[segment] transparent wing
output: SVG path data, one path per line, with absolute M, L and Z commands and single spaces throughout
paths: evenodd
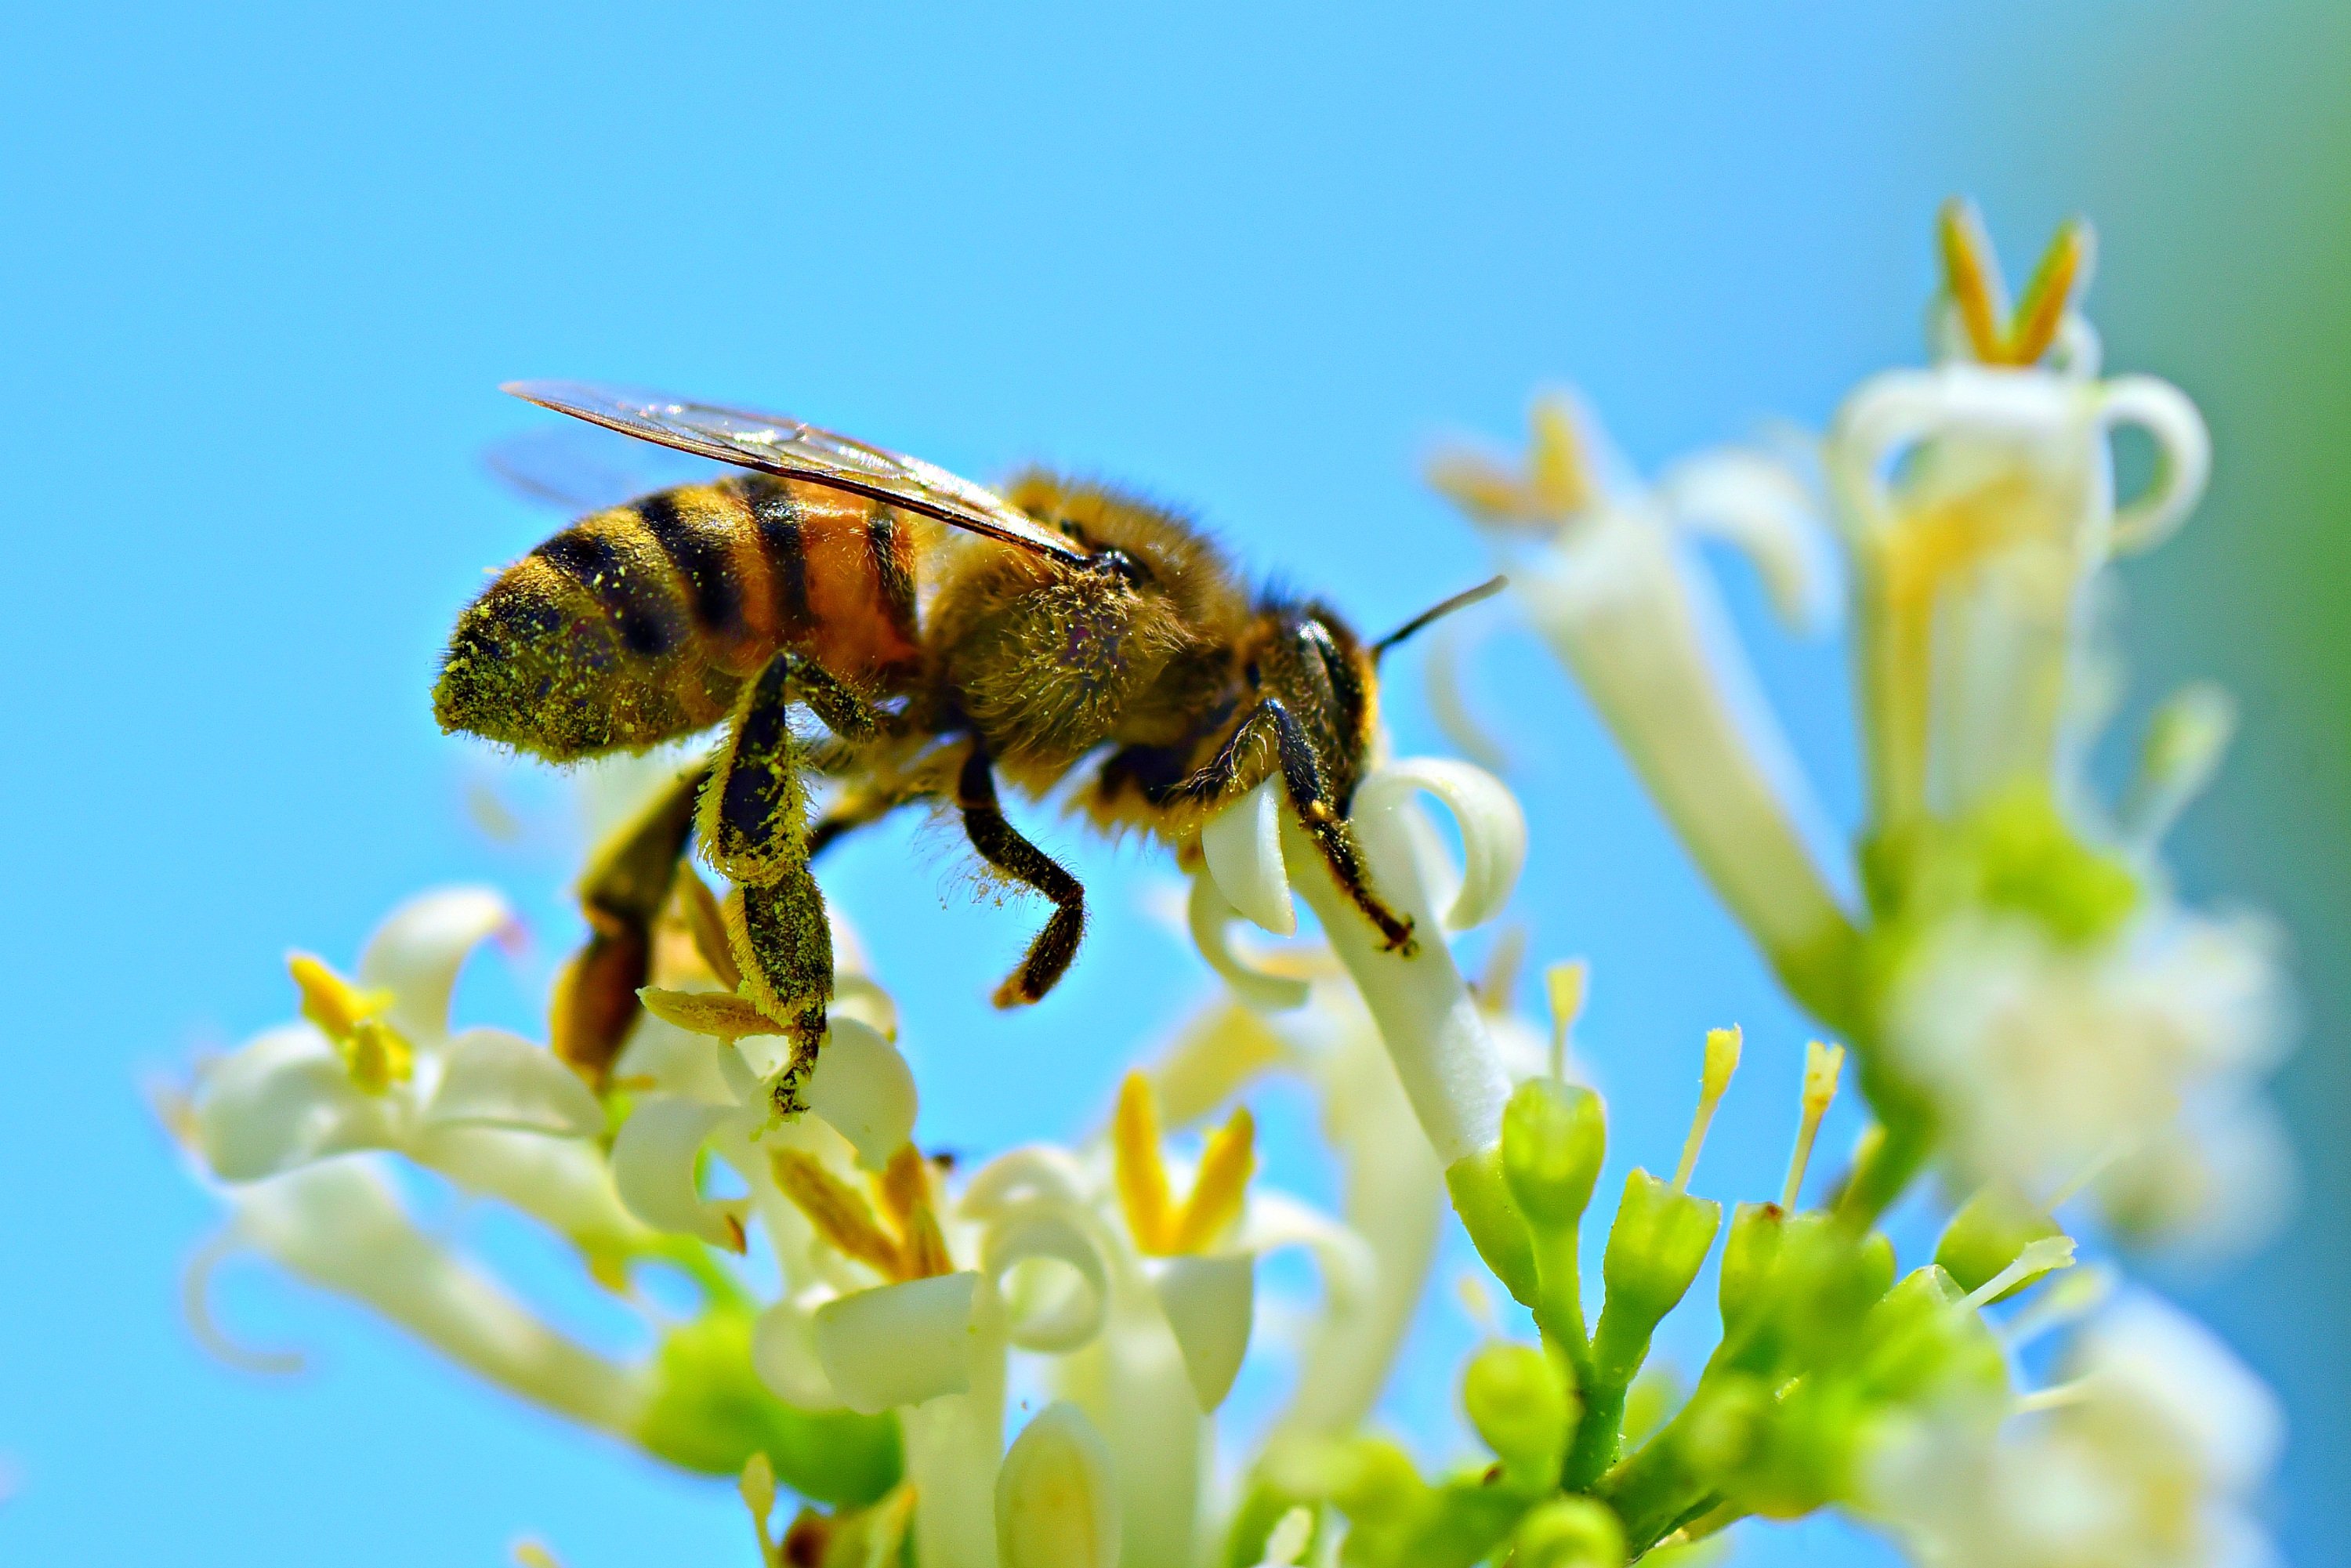
M 790 419 L 672 398 L 645 392 L 566 382 L 508 382 L 501 390 L 545 407 L 658 444 L 729 464 L 876 499 L 975 533 L 1073 564 L 1087 559 L 1087 553 L 984 488 L 929 464 Z
M 483 450 L 482 464 L 497 481 L 522 498 L 575 515 L 606 509 L 654 491 L 712 479 L 726 471 L 713 461 L 626 437 L 611 430 L 576 423 L 563 426 L 543 425 L 500 440 Z

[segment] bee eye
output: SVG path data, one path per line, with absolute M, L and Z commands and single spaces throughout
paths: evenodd
M 1245 678 L 1249 685 L 1253 688 L 1259 686 L 1260 680 L 1260 669 L 1256 660 L 1252 659 L 1247 663 L 1244 672 Z
M 1111 549 L 1098 552 L 1090 558 L 1089 565 L 1094 570 L 1129 584 L 1138 584 L 1148 580 L 1149 575 L 1143 565 L 1123 550 Z

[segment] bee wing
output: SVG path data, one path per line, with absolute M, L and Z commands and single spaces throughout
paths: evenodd
M 986 489 L 929 464 L 792 419 L 671 398 L 646 392 L 564 382 L 517 382 L 500 389 L 535 403 L 638 438 L 717 461 L 872 498 L 1008 544 L 1072 564 L 1087 559 L 1087 553 Z
M 537 427 L 493 443 L 480 455 L 485 467 L 505 487 L 524 499 L 576 515 L 607 509 L 654 491 L 710 479 L 724 471 L 709 460 L 629 438 L 606 429 L 582 424 Z

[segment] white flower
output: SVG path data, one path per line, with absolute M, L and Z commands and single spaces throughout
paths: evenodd
M 1525 479 L 1473 456 L 1452 453 L 1432 465 L 1430 479 L 1494 538 L 1530 621 L 1575 677 L 1705 875 L 1781 972 L 1803 989 L 1851 937 L 1845 917 L 1805 845 L 1802 826 L 1821 820 L 1734 636 L 1693 541 L 1709 534 L 1738 547 L 1756 564 L 1782 615 L 1802 627 L 1820 622 L 1830 580 L 1809 496 L 1785 467 L 1755 453 L 1726 452 L 1698 457 L 1668 473 L 1653 492 L 1610 476 L 1623 470 L 1588 415 L 1568 399 L 1539 402 Z
M 1253 975 L 1232 955 L 1222 930 L 1236 912 L 1280 935 L 1295 928 L 1290 893 L 1304 896 L 1370 1009 L 1414 1110 L 1441 1162 L 1448 1166 L 1495 1148 L 1511 1082 L 1504 1059 L 1444 939 L 1445 931 L 1468 929 L 1498 915 L 1514 885 L 1525 855 L 1526 821 L 1516 801 L 1497 779 L 1470 765 L 1442 759 L 1409 759 L 1377 768 L 1359 785 L 1350 817 L 1372 884 L 1391 905 L 1413 921 L 1417 936 L 1410 952 L 1390 951 L 1338 883 L 1316 848 L 1282 803 L 1280 781 L 1273 778 L 1211 819 L 1201 835 L 1206 865 L 1193 890 L 1193 925 L 1206 956 L 1246 996 L 1274 1006 L 1303 1001 L 1306 988 L 1297 980 Z M 1433 830 L 1412 798 L 1424 790 L 1444 800 L 1460 826 L 1466 864 L 1458 871 L 1446 863 Z M 1441 920 L 1436 906 L 1449 891 Z
M 508 1201 L 587 1244 L 614 1241 L 637 1229 L 612 1200 L 600 1155 L 584 1142 L 604 1130 L 603 1108 L 581 1080 L 544 1049 L 503 1030 L 448 1028 L 449 1001 L 458 970 L 475 946 L 512 922 L 507 905 L 487 889 L 458 888 L 421 895 L 396 909 L 367 944 L 354 984 L 308 955 L 289 963 L 303 1000 L 304 1019 L 266 1031 L 228 1055 L 199 1068 L 185 1124 L 193 1151 L 217 1179 L 238 1184 L 290 1171 L 332 1155 L 370 1149 L 396 1151 L 466 1186 Z
M 2031 918 L 1986 913 L 1959 914 L 1936 926 L 1904 971 L 1889 1006 L 1885 1044 L 1900 1071 L 1928 1092 L 1936 1105 L 1951 1159 L 1969 1181 L 2000 1179 L 2051 1201 L 2112 1159 L 2142 1187 L 2190 1161 L 2177 1176 L 2246 1229 L 2271 1192 L 2219 1193 L 2190 1178 L 2205 1161 L 2200 1140 L 2215 1113 L 2245 1106 L 2252 1077 L 2273 1064 L 2280 1049 L 2278 983 L 2268 931 L 2252 920 L 2219 921 L 2174 911 L 2143 919 L 2115 940 L 2084 949 L 2058 945 Z
M 2279 1449 L 2281 1421 L 2274 1396 L 2220 1344 L 2192 1321 L 2147 1297 L 2124 1299 L 2081 1334 L 2067 1364 L 2072 1381 L 2033 1399 L 2028 1410 L 2011 1416 L 1992 1408 L 1949 1409 L 1904 1419 L 1883 1437 L 1865 1469 L 1872 1509 L 1894 1526 L 1917 1561 L 1941 1568 L 2254 1568 L 2275 1560 L 2248 1511 Z
M 1859 696 L 1867 749 L 1871 817 L 1882 831 L 1929 815 L 1954 819 L 2020 780 L 2049 782 L 2074 761 L 2066 749 L 2085 710 L 2089 590 L 2111 555 L 2148 548 L 2173 530 L 2199 499 L 2210 467 L 2209 438 L 2192 402 L 2168 383 L 2140 376 L 2097 382 L 2070 371 L 1952 362 L 1928 371 L 1890 371 L 1862 385 L 1840 410 L 1823 453 L 1852 564 Z M 2109 447 L 2112 432 L 2127 424 L 2145 430 L 2156 445 L 2158 475 L 2144 492 L 2117 507 Z

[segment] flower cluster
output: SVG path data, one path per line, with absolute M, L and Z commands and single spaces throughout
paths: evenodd
M 1692 1186 L 1745 1041 L 1734 1027 L 1704 1040 L 1697 1113 L 1669 1176 L 1632 1169 L 1603 1226 L 1594 1212 L 1609 1119 L 1566 1052 L 1584 985 L 1580 963 L 1549 966 L 1547 1032 L 1512 1010 L 1513 938 L 1473 983 L 1446 941 L 1503 910 L 1526 855 L 1526 817 L 1493 772 L 1452 759 L 1379 758 L 1349 806 L 1369 876 L 1424 939 L 1392 951 L 1337 885 L 1273 780 L 1223 809 L 1185 846 L 1190 934 L 1222 989 L 1122 1087 L 1091 1134 L 962 1166 L 925 1152 L 894 1004 L 843 929 L 829 1027 L 811 1069 L 748 1001 L 697 873 L 659 887 L 642 1019 L 592 1071 L 520 1035 L 448 1022 L 459 967 L 513 918 L 488 891 L 432 893 L 393 912 L 347 976 L 316 956 L 288 963 L 300 1018 L 199 1069 L 166 1116 L 230 1217 L 191 1275 L 193 1314 L 225 1355 L 268 1366 L 212 1322 L 206 1277 L 240 1249 L 373 1309 L 502 1388 L 683 1468 L 736 1479 L 766 1568 L 1200 1568 L 1201 1564 L 1615 1568 L 1710 1550 L 1737 1521 L 1842 1511 L 1925 1563 L 2059 1568 L 2248 1562 L 2278 1423 L 2270 1396 L 2197 1327 L 2077 1257 L 2077 1241 L 2245 1231 L 2279 1187 L 2279 1158 L 2256 1086 L 2280 1040 L 2275 944 L 2260 923 L 2185 907 L 2158 858 L 2162 835 L 2215 768 L 2231 720 L 2222 697 L 2193 687 L 2158 712 L 2128 789 L 2102 806 L 2085 761 L 2113 686 L 2098 615 L 2110 559 L 2167 534 L 2197 501 L 2209 455 L 2195 409 L 2162 382 L 2098 377 L 2096 340 L 2078 312 L 2090 237 L 2068 226 L 2012 309 L 1971 214 L 1946 212 L 1936 363 L 1860 387 L 1804 466 L 1788 453 L 1709 453 L 1637 486 L 1573 401 L 1542 402 L 1524 465 L 1451 453 L 1432 475 L 1503 552 L 1518 604 L 1581 685 L 1715 889 L 1826 1034 L 1807 1051 L 1785 1183 L 1729 1210 Z M 1695 549 L 1709 537 L 1744 551 L 1792 625 L 1824 627 L 1838 570 L 1823 517 L 1842 542 L 1868 804 L 1849 879 L 1827 873 L 1801 828 L 1814 814 Z M 1435 1260 L 1448 1208 L 1524 1317 L 1466 1364 L 1460 1402 L 1483 1453 L 1434 1477 L 1373 1422 Z M 438 1184 L 497 1201 L 569 1245 L 585 1273 L 643 1319 L 633 1353 L 591 1349 L 419 1210 Z M 1270 1073 L 1305 1083 L 1339 1173 L 1333 1214 L 1260 1182 L 1251 1096 Z M 1651 1340 L 1717 1259 L 1719 1342 L 1686 1390 L 1650 1361 Z M 1903 1269 L 1880 1218 L 1929 1171 L 1953 1201 L 1933 1258 Z M 1290 1391 L 1244 1446 L 1218 1417 L 1252 1349 L 1295 1361 Z M 1812 1182 L 1813 1143 L 1849 1063 L 1875 1120 L 1849 1167 Z M 2153 438 L 2153 481 L 2118 500 L 2108 437 L 2127 423 Z M 1313 1262 L 1311 1300 L 1261 1300 L 1259 1260 L 1293 1248 Z M 682 1277 L 694 1305 L 664 1308 L 648 1272 Z M 1439 691 L 1465 753 L 1496 755 Z M 638 768 L 653 812 L 678 790 Z

